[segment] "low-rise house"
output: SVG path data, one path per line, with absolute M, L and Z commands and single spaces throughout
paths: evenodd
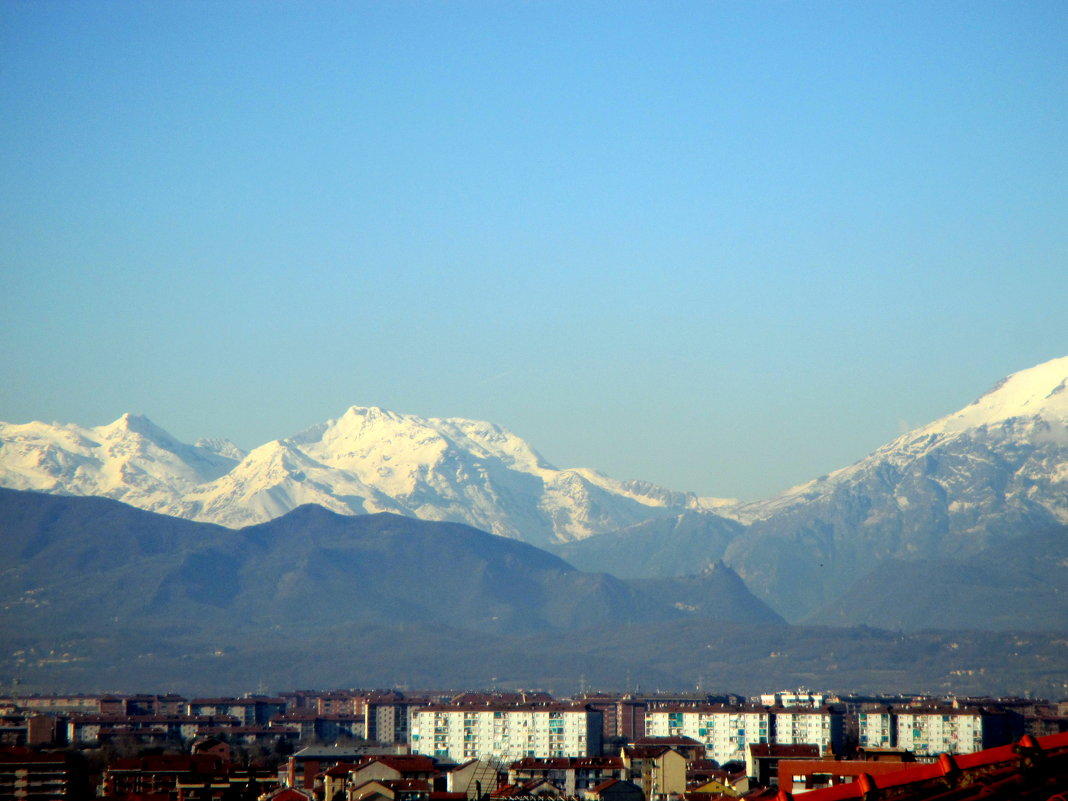
M 311 790 L 315 785 L 315 778 L 328 769 L 341 764 L 355 765 L 362 764 L 370 757 L 385 756 L 398 754 L 394 748 L 364 745 L 350 746 L 341 746 L 336 744 L 332 746 L 323 746 L 307 747 L 291 755 L 285 767 L 281 769 L 281 774 L 287 786 Z
M 577 795 L 610 779 L 625 780 L 627 773 L 622 757 L 616 756 L 601 756 L 599 757 L 562 757 L 542 759 L 528 757 L 511 763 L 508 769 L 508 783 L 513 784 L 520 784 L 536 779 L 547 779 L 560 788 L 568 795 Z
M 501 762 L 493 759 L 485 760 L 471 759 L 446 771 L 446 791 L 464 796 L 469 801 L 476 801 L 507 783 L 507 773 L 503 771 Z
M 770 744 L 751 744 L 748 749 L 746 767 L 748 775 L 754 777 L 758 785 L 769 787 L 777 785 L 781 762 L 791 760 L 811 760 L 820 758 L 820 748 L 814 744 L 792 744 L 788 745 Z
M 548 799 L 556 799 L 575 798 L 567 796 L 562 789 L 547 779 L 534 779 L 520 784 L 508 784 L 498 788 L 495 792 L 490 794 L 490 799 L 509 799 L 509 801 L 544 801 Z
M 429 783 L 424 780 L 376 780 L 367 781 L 349 789 L 345 801 L 429 801 L 431 790 Z
M 641 787 L 631 782 L 618 779 L 608 779 L 598 784 L 581 792 L 581 796 L 588 801 L 645 801 L 645 797 Z
M 705 760 L 707 751 L 704 744 L 690 737 L 683 735 L 675 734 L 666 736 L 645 736 L 634 740 L 631 744 L 637 746 L 662 746 L 671 748 L 685 756 L 688 761 L 699 760 Z

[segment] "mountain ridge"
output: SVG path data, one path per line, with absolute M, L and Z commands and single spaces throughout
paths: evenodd
M 68 424 L 0 424 L 0 486 L 79 495 L 103 495 L 144 509 L 236 528 L 268 520 L 305 503 L 316 503 L 344 515 L 389 511 L 423 519 L 465 522 L 498 535 L 536 543 L 580 539 L 699 504 L 693 493 L 678 493 L 641 480 L 619 481 L 591 469 L 557 469 L 520 438 L 496 424 L 459 418 L 424 418 L 371 407 L 352 406 L 341 416 L 245 452 L 226 440 L 200 440 L 195 446 L 182 443 L 144 416 L 127 414 L 110 424 L 89 428 Z
M 0 423 L 0 486 L 110 497 L 152 511 L 239 527 L 273 519 L 304 503 L 315 503 L 340 514 L 395 513 L 431 520 L 462 522 L 495 534 L 549 547 L 586 567 L 610 565 L 613 571 L 635 578 L 690 574 L 696 565 L 723 560 L 765 601 L 794 621 L 813 615 L 882 563 L 964 559 L 993 547 L 1068 523 L 1068 357 L 1060 357 L 1012 374 L 963 408 L 904 434 L 848 466 L 764 500 L 731 506 L 639 481 L 621 481 L 587 469 L 556 469 L 526 442 L 498 424 L 457 418 L 424 418 L 373 407 L 351 407 L 338 417 L 244 453 L 225 440 L 185 446 L 143 416 L 127 415 L 103 427 Z

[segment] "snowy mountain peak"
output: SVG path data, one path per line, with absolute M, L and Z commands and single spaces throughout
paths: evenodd
M 34 423 L 16 427 L 0 423 L 0 486 L 84 495 L 104 495 L 153 511 L 234 526 L 266 521 L 308 502 L 345 514 L 390 511 L 430 520 L 463 522 L 490 532 L 535 543 L 580 539 L 674 512 L 694 503 L 694 498 L 643 482 L 621 482 L 590 470 L 556 470 L 520 437 L 495 423 L 458 418 L 425 418 L 374 407 L 352 406 L 339 417 L 311 427 L 291 437 L 266 443 L 246 454 L 229 440 L 200 440 L 194 446 L 181 443 L 142 415 L 126 414 L 113 423 L 95 428 Z
M 203 451 L 225 457 L 236 461 L 240 461 L 247 455 L 245 451 L 229 439 L 221 438 L 200 438 L 195 442 L 195 447 Z
M 167 449 L 172 450 L 183 446 L 172 435 L 154 423 L 147 416 L 126 412 L 114 422 L 92 429 L 107 440 L 124 439 L 131 435 L 134 439 L 142 438 Z
M 1047 421 L 1068 422 L 1068 355 L 1015 373 L 1004 379 L 988 392 L 966 407 L 923 428 L 924 433 L 944 432 L 949 433 L 1002 423 L 1015 418 L 1036 418 Z

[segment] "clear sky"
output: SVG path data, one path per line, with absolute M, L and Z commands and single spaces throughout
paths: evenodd
M 374 405 L 421 415 L 489 419 L 516 431 L 559 467 L 584 466 L 706 494 L 757 499 L 856 460 L 901 432 L 964 406 L 1005 375 L 1068 352 L 1068 2 L 941 1 L 493 2 L 7 2 L 0 7 L 0 418 L 106 424 L 126 411 L 143 413 L 182 440 L 226 435 L 247 449 L 341 414 L 350 405 Z

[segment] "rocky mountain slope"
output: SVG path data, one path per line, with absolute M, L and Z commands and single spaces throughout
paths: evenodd
M 290 438 L 267 443 L 246 454 L 225 439 L 184 445 L 146 418 L 127 414 L 109 425 L 92 428 L 35 422 L 22 425 L 0 423 L 0 486 L 65 494 L 104 496 L 150 511 L 234 527 L 270 520 L 306 503 L 314 503 L 344 515 L 388 511 L 428 520 L 462 522 L 496 534 L 537 544 L 574 540 L 699 506 L 697 498 L 638 481 L 619 481 L 587 469 L 560 470 L 549 464 L 521 438 L 495 424 L 459 419 L 428 419 L 372 408 L 352 407 L 341 417 L 313 427 Z
M 1059 527 L 1017 537 L 961 559 L 899 560 L 888 561 L 847 588 L 843 595 L 809 617 L 808 622 L 821 625 L 846 626 L 866 625 L 887 629 L 911 631 L 933 628 L 942 629 L 1068 631 L 1068 527 Z
M 1039 533 L 1068 521 L 1068 356 L 1013 374 L 966 408 L 902 436 L 853 465 L 739 511 L 754 522 L 728 545 L 724 557 L 758 594 L 780 610 L 790 609 L 795 619 L 811 613 L 887 560 L 963 559 L 994 546 Z

